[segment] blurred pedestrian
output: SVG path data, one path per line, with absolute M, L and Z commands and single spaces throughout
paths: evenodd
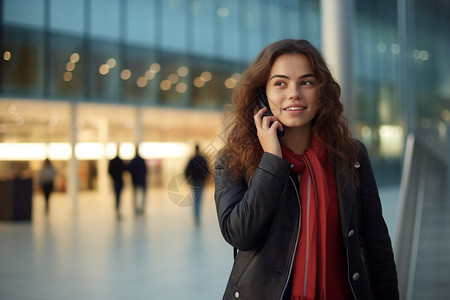
M 133 187 L 133 196 L 135 212 L 136 215 L 143 215 L 145 212 L 146 201 L 147 169 L 146 163 L 144 159 L 140 155 L 137 146 L 136 149 L 136 153 L 134 158 L 130 162 L 128 166 L 128 170 L 131 174 Z
M 45 159 L 44 163 L 39 173 L 38 180 L 38 184 L 39 186 L 43 192 L 45 200 L 45 212 L 48 213 L 49 211 L 49 201 L 50 195 L 52 192 L 54 188 L 54 181 L 56 176 L 56 172 L 49 158 Z
M 186 179 L 191 187 L 193 195 L 194 218 L 196 225 L 200 225 L 200 212 L 202 196 L 203 191 L 206 179 L 209 172 L 208 164 L 204 156 L 200 152 L 199 145 L 195 145 L 195 154 L 189 161 L 185 170 L 185 175 Z
M 123 178 L 123 174 L 125 170 L 125 165 L 123 161 L 119 156 L 119 151 L 117 151 L 117 153 L 116 157 L 112 159 L 109 163 L 108 172 L 112 178 L 114 190 L 115 198 L 115 207 L 117 219 L 121 219 L 120 206 L 121 194 L 124 184 Z

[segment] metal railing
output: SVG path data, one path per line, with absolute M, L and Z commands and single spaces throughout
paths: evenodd
M 449 158 L 450 152 L 446 151 L 448 141 L 440 142 L 431 135 L 416 136 L 409 135 L 406 143 L 401 186 L 394 246 L 395 258 L 397 266 L 401 299 L 450 299 L 450 207 L 449 184 Z

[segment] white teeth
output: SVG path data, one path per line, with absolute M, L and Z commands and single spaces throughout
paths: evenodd
M 285 110 L 290 111 L 295 111 L 302 110 L 305 108 L 299 107 L 290 107 Z

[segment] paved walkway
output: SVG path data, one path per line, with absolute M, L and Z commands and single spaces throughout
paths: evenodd
M 192 207 L 180 207 L 171 202 L 165 190 L 150 190 L 146 216 L 137 218 L 132 213 L 131 190 L 125 190 L 123 200 L 123 219 L 119 221 L 115 219 L 112 194 L 81 193 L 78 203 L 74 205 L 64 194 L 55 194 L 51 202 L 50 212 L 47 217 L 44 212 L 43 197 L 39 194 L 34 196 L 32 222 L 0 222 L 0 300 L 57 300 L 142 299 L 188 299 L 203 300 L 220 299 L 222 295 L 232 263 L 232 248 L 224 242 L 218 227 L 213 198 L 213 189 L 209 188 L 204 192 L 203 220 L 199 227 L 194 225 Z M 395 199 L 389 203 L 387 214 L 390 218 L 395 217 Z M 396 195 L 395 190 L 388 193 Z M 388 225 L 394 222 L 389 219 Z

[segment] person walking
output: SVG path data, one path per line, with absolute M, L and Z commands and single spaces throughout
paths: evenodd
M 200 225 L 200 220 L 202 196 L 205 183 L 207 176 L 209 173 L 209 169 L 207 161 L 204 156 L 200 152 L 199 146 L 197 143 L 195 146 L 195 154 L 189 161 L 185 169 L 185 176 L 187 181 L 191 187 L 193 198 L 194 218 L 196 225 Z
M 115 204 L 116 216 L 119 220 L 122 218 L 120 210 L 121 194 L 124 184 L 123 178 L 123 174 L 125 170 L 125 165 L 123 161 L 119 156 L 119 151 L 117 151 L 117 155 L 111 160 L 110 160 L 108 168 L 108 172 L 112 179 L 115 198 Z
M 44 163 L 39 173 L 38 178 L 38 184 L 42 191 L 43 191 L 45 202 L 45 212 L 48 213 L 49 211 L 49 206 L 50 196 L 53 191 L 54 187 L 54 182 L 56 175 L 56 171 L 51 162 L 48 158 L 46 159 L 45 159 Z
M 136 148 L 136 153 L 134 158 L 130 162 L 128 166 L 128 170 L 131 174 L 133 187 L 133 196 L 135 212 L 136 215 L 142 215 L 145 213 L 146 201 L 147 179 L 147 168 L 145 160 L 140 156 L 139 151 L 137 146 Z
M 307 41 L 287 39 L 273 43 L 264 48 L 242 76 L 232 95 L 232 121 L 226 132 L 225 146 L 220 150 L 215 163 L 215 199 L 219 224 L 224 239 L 237 250 L 233 266 L 223 299 L 346 299 L 399 299 L 398 282 L 391 241 L 382 212 L 377 186 L 366 147 L 359 141 L 351 137 L 340 100 L 340 87 L 334 79 L 321 53 Z

